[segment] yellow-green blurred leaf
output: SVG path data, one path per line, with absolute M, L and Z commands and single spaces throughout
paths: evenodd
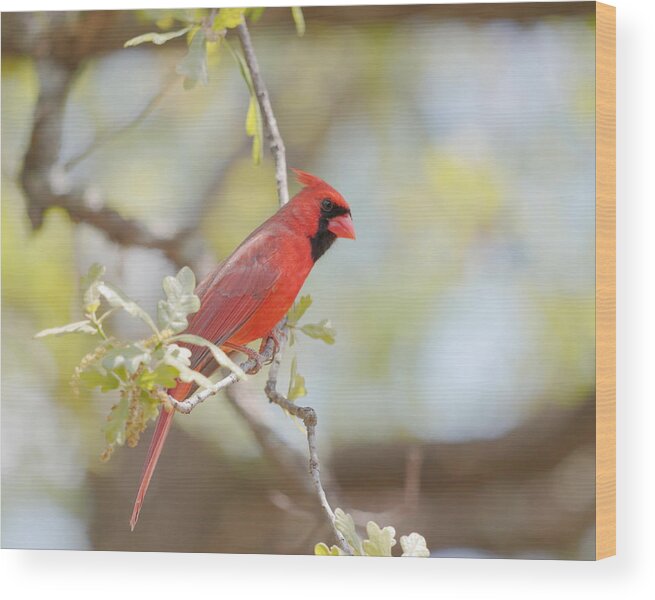
M 104 429 L 105 439 L 110 446 L 117 445 L 123 445 L 125 442 L 125 428 L 127 420 L 129 416 L 129 402 L 127 397 L 123 395 L 118 403 L 112 407 L 110 414 L 108 418 L 108 422 Z
M 265 7 L 253 7 L 245 9 L 244 16 L 249 19 L 252 23 L 256 23 L 261 17 L 265 10 Z
M 59 335 L 73 333 L 96 334 L 97 330 L 88 319 L 82 321 L 76 322 L 53 328 L 45 329 L 35 334 L 34 338 L 40 338 L 52 335 Z
M 392 556 L 391 549 L 396 543 L 395 536 L 395 529 L 390 526 L 385 527 L 381 529 L 374 521 L 367 522 L 367 534 L 370 537 L 362 542 L 362 546 L 367 556 L 377 556 L 388 557 Z
M 129 374 L 134 374 L 142 364 L 147 364 L 150 360 L 151 356 L 149 351 L 137 344 L 133 344 L 128 346 L 110 350 L 102 361 L 102 366 L 111 371 L 115 370 L 119 367 L 124 367 Z
M 335 525 L 344 537 L 352 549 L 355 555 L 364 555 L 361 538 L 359 536 L 356 531 L 354 521 L 351 515 L 346 513 L 341 508 L 335 508 Z
M 83 295 L 84 308 L 87 313 L 95 313 L 100 304 L 100 293 L 98 289 L 98 286 L 105 272 L 105 267 L 97 263 L 93 263 L 86 275 L 81 278 L 80 287 L 84 290 Z
M 295 302 L 293 306 L 287 315 L 287 321 L 290 326 L 295 326 L 299 321 L 305 313 L 312 303 L 312 297 L 309 295 L 303 295 L 299 300 Z
M 301 7 L 291 7 L 292 15 L 294 22 L 296 27 L 297 35 L 301 37 L 304 35 L 306 28 L 303 12 Z
M 325 543 L 321 542 L 316 544 L 314 550 L 314 554 L 317 556 L 339 556 L 344 554 L 339 547 L 334 545 L 329 548 Z
M 145 390 L 152 390 L 156 385 L 166 388 L 171 388 L 175 386 L 178 373 L 177 369 L 167 364 L 159 364 L 155 370 L 144 370 L 137 379 L 136 383 Z
M 246 120 L 246 132 L 249 137 L 253 137 L 252 156 L 253 162 L 256 164 L 260 164 L 262 157 L 262 138 L 263 130 L 259 105 L 255 96 L 251 94 Z
M 218 30 L 228 29 L 236 27 L 242 22 L 245 10 L 245 8 L 221 8 L 218 12 L 213 25 L 213 29 Z
M 415 532 L 411 532 L 408 536 L 401 536 L 400 540 L 400 544 L 403 550 L 402 557 L 424 557 L 426 558 L 430 556 L 430 552 L 427 546 L 425 538 L 421 535 Z
M 182 334 L 170 339 L 173 341 L 179 341 L 194 345 L 208 348 L 212 354 L 216 362 L 220 365 L 229 369 L 241 379 L 246 379 L 247 377 L 239 365 L 238 365 L 233 361 L 217 346 L 208 340 L 196 335 L 188 334 Z
M 297 360 L 294 355 L 291 366 L 289 386 L 288 394 L 287 396 L 288 400 L 293 401 L 298 398 L 303 397 L 307 395 L 307 390 L 305 386 L 305 378 L 297 372 Z
M 188 316 L 198 311 L 200 307 L 200 300 L 195 293 L 196 281 L 194 273 L 190 268 L 185 266 L 174 276 L 165 277 L 162 284 L 166 296 L 166 300 L 160 300 L 158 304 L 158 320 L 160 327 L 170 329 L 175 333 L 185 330 L 188 325 Z
M 79 378 L 80 383 L 86 387 L 92 389 L 99 386 L 102 392 L 106 392 L 118 388 L 120 380 L 111 373 L 102 371 L 96 368 L 92 368 L 82 372 Z
M 205 86 L 208 82 L 208 74 L 206 44 L 207 43 L 206 36 L 203 30 L 199 28 L 193 36 L 190 42 L 188 51 L 182 61 L 177 65 L 176 72 L 184 77 L 184 89 L 192 89 L 198 81 Z
M 161 45 L 170 40 L 184 35 L 191 29 L 191 25 L 182 29 L 170 32 L 163 33 L 157 32 L 151 32 L 137 36 L 125 42 L 124 47 L 132 47 L 143 43 L 150 42 L 157 45 Z
M 307 324 L 301 327 L 301 331 L 306 335 L 312 338 L 321 340 L 330 345 L 335 343 L 336 332 L 332 327 L 330 321 L 325 319 L 316 324 Z
M 129 314 L 142 320 L 156 333 L 158 333 L 157 327 L 148 313 L 119 289 L 111 284 L 104 282 L 100 282 L 98 286 L 98 291 L 107 301 L 112 307 L 124 309 Z

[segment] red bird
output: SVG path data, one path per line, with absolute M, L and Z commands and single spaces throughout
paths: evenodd
M 201 302 L 200 308 L 190 319 L 186 332 L 208 339 L 225 350 L 239 350 L 249 354 L 253 353 L 244 345 L 261 338 L 266 339 L 276 325 L 289 310 L 316 261 L 325 253 L 338 237 L 356 239 L 349 206 L 340 194 L 320 178 L 298 170 L 294 170 L 300 183 L 305 186 L 298 194 L 246 238 L 233 253 L 200 283 L 195 291 Z M 174 412 L 161 409 L 148 452 L 130 523 L 132 531 L 136 524 L 148 487 L 173 419 Z M 188 346 L 192 350 L 191 367 L 207 376 L 219 368 L 208 349 L 195 346 Z M 192 384 L 180 382 L 169 393 L 180 402 L 192 393 Z

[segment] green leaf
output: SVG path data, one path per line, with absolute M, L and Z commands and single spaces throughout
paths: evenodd
M 248 18 L 252 23 L 256 23 L 261 17 L 265 10 L 265 7 L 253 7 L 245 9 L 244 16 Z
M 79 378 L 80 383 L 89 389 L 100 387 L 102 392 L 106 392 L 118 388 L 120 383 L 119 379 L 112 374 L 96 368 L 92 368 L 82 372 Z
M 338 546 L 334 545 L 330 548 L 324 543 L 322 542 L 315 545 L 314 552 L 315 556 L 339 556 L 344 554 L 342 550 Z
M 241 379 L 247 379 L 246 375 L 239 365 L 238 365 L 233 361 L 217 346 L 211 342 L 199 336 L 190 334 L 182 334 L 171 338 L 171 341 L 178 341 L 194 345 L 208 348 L 212 354 L 216 362 L 220 365 L 229 369 Z
M 128 374 L 134 374 L 142 364 L 146 364 L 150 362 L 151 356 L 150 351 L 141 347 L 137 344 L 133 344 L 129 346 L 110 350 L 102 361 L 102 366 L 108 370 L 113 371 L 120 367 L 124 367 Z
M 240 53 L 233 49 L 231 45 L 226 41 L 226 45 L 230 53 L 237 64 L 250 93 L 250 98 L 246 122 L 246 133 L 253 138 L 252 156 L 254 164 L 260 164 L 263 154 L 263 122 L 260 109 L 250 73 L 244 58 Z
M 361 539 L 357 533 L 352 516 L 346 513 L 342 509 L 338 508 L 335 511 L 335 526 L 342 534 L 352 549 L 355 555 L 364 555 Z
M 208 74 L 206 44 L 207 43 L 206 36 L 203 30 L 198 28 L 190 42 L 188 51 L 182 61 L 177 65 L 176 72 L 185 77 L 183 87 L 188 90 L 191 89 L 199 82 L 205 86 L 208 82 Z
M 263 129 L 260 108 L 255 96 L 251 95 L 246 120 L 246 133 L 249 137 L 253 137 L 252 154 L 252 158 L 255 165 L 260 164 L 263 157 L 263 145 L 262 141 L 263 133 Z
M 251 76 L 245 60 L 241 53 L 232 48 L 231 44 L 226 40 L 226 45 L 236 63 L 239 68 L 241 74 L 250 92 L 251 96 L 254 96 L 255 94 Z
M 167 357 L 166 362 L 177 370 L 179 379 L 186 383 L 195 383 L 200 387 L 204 389 L 211 388 L 213 384 L 209 379 L 197 371 L 190 368 L 174 357 Z
M 171 366 L 163 363 L 160 364 L 153 370 L 148 369 L 143 371 L 137 380 L 137 385 L 148 390 L 152 390 L 154 386 L 160 386 L 167 389 L 175 387 L 178 374 L 178 370 Z
M 149 314 L 120 290 L 112 285 L 102 281 L 98 285 L 98 291 L 107 301 L 113 307 L 121 308 L 129 314 L 142 320 L 157 334 L 160 334 L 157 328 Z
M 330 345 L 335 343 L 335 337 L 336 333 L 334 329 L 333 329 L 329 320 L 326 319 L 317 324 L 307 324 L 302 327 L 301 330 L 304 334 L 312 338 L 321 340 Z
M 127 396 L 122 396 L 120 400 L 112 409 L 108 418 L 108 422 L 104 429 L 105 438 L 108 444 L 113 445 L 123 445 L 125 442 L 125 429 L 127 420 L 129 416 L 129 402 Z
M 196 283 L 194 274 L 190 268 L 184 266 L 175 277 L 171 276 L 165 277 L 162 285 L 166 295 L 166 300 L 160 300 L 158 304 L 158 320 L 161 328 L 170 328 L 175 333 L 185 330 L 188 325 L 188 316 L 198 311 L 200 307 L 200 301 L 195 292 Z
M 190 363 L 191 351 L 186 348 L 178 346 L 175 344 L 169 344 L 166 348 L 166 352 L 162 360 L 166 364 L 175 368 L 178 372 L 178 376 L 183 382 L 190 383 L 195 383 L 200 387 L 205 389 L 213 386 L 212 381 L 200 373 L 194 370 L 189 367 Z
M 178 345 L 170 342 L 169 344 L 152 354 L 154 357 L 161 360 L 161 362 L 165 364 L 167 359 L 171 357 L 181 362 L 186 366 L 190 366 L 192 353 L 190 349 Z
M 293 306 L 287 315 L 287 322 L 289 326 L 295 326 L 299 321 L 302 317 L 306 311 L 312 304 L 312 299 L 310 295 L 305 295 L 300 298 Z
M 196 287 L 196 280 L 195 276 L 193 272 L 188 266 L 183 266 L 175 277 L 175 285 L 179 285 L 179 289 L 185 293 L 190 294 L 194 292 Z
M 58 327 L 45 329 L 34 335 L 34 338 L 39 338 L 51 335 L 59 335 L 73 333 L 96 334 L 97 330 L 95 326 L 92 325 L 91 321 L 87 320 L 80 321 L 68 324 Z
M 154 32 L 143 34 L 133 38 L 124 43 L 124 47 L 132 47 L 147 42 L 151 42 L 157 45 L 161 45 L 170 40 L 184 35 L 191 30 L 192 26 L 188 26 L 179 30 L 164 33 Z
M 83 294 L 84 310 L 88 313 L 95 313 L 100 305 L 100 294 L 98 290 L 98 286 L 106 270 L 105 267 L 97 263 L 93 263 L 86 275 L 81 278 L 80 287 L 84 290 Z
M 255 99 L 251 97 L 250 99 L 249 106 L 246 119 L 246 134 L 251 137 L 255 135 L 256 131 L 257 121 L 257 103 Z
M 414 532 L 409 534 L 409 536 L 401 536 L 400 540 L 400 544 L 403 550 L 402 557 L 424 557 L 426 558 L 430 556 L 430 552 L 427 546 L 425 538 L 416 532 Z
M 296 28 L 297 34 L 300 38 L 304 35 L 306 27 L 303 12 L 301 7 L 291 7 L 292 15 Z
M 306 396 L 307 392 L 305 385 L 305 378 L 297 372 L 297 360 L 295 356 L 294 357 L 291 364 L 291 368 L 289 386 L 288 394 L 287 396 L 288 400 L 293 401 L 298 398 Z
M 216 17 L 213 24 L 213 29 L 220 30 L 234 28 L 243 22 L 243 18 L 246 8 L 221 8 Z
M 395 529 L 390 526 L 384 527 L 382 530 L 374 521 L 369 521 L 367 525 L 367 532 L 369 539 L 363 541 L 362 546 L 367 556 L 392 556 L 391 549 L 396 543 L 395 536 Z

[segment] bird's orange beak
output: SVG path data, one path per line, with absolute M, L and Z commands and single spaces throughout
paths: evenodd
M 335 234 L 338 237 L 350 239 L 356 239 L 355 232 L 350 212 L 331 218 L 328 225 L 328 230 Z

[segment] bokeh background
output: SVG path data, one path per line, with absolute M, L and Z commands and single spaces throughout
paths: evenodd
M 364 525 L 368 519 L 425 535 L 433 555 L 589 559 L 594 557 L 594 291 L 594 3 L 307 8 L 305 36 L 297 37 L 289 9 L 268 9 L 250 30 L 287 148 L 289 164 L 320 175 L 342 192 L 351 205 L 358 239 L 338 242 L 318 264 L 303 290 L 315 299 L 306 320 L 330 319 L 338 334 L 333 347 L 304 337 L 285 357 L 284 374 L 295 354 L 319 420 L 319 443 L 328 497 Z M 34 332 L 80 318 L 79 277 L 96 261 L 108 266 L 108 278 L 152 311 L 161 295 L 161 278 L 188 263 L 201 275 L 277 208 L 272 160 L 254 166 L 244 128 L 249 93 L 227 51 L 210 54 L 208 85 L 185 90 L 173 70 L 186 51 L 184 40 L 123 50 L 125 40 L 154 28 L 152 12 L 6 13 L 2 21 L 2 547 L 281 553 L 311 553 L 316 541 L 332 542 L 306 472 L 303 428 L 264 399 L 261 377 L 235 387 L 231 398 L 220 397 L 177 419 L 157 470 L 136 531 L 130 534 L 128 521 L 150 432 L 136 449 L 120 448 L 109 463 L 100 462 L 104 418 L 114 399 L 107 395 L 72 395 L 68 380 L 78 360 L 91 346 L 81 335 L 34 341 Z M 42 169 L 48 191 L 20 178 L 26 160 Z M 116 318 L 110 327 L 127 337 L 144 334 L 138 321 Z

